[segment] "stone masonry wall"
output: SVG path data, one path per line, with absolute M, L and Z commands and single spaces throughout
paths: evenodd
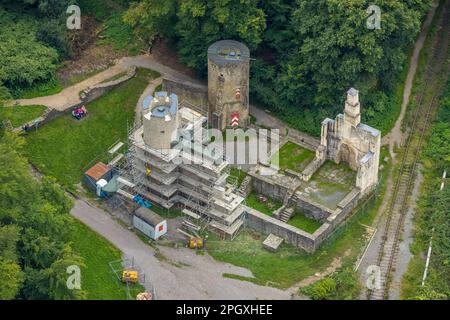
M 197 85 L 193 83 L 189 83 L 187 84 L 164 78 L 162 84 L 162 89 L 167 92 L 176 94 L 178 97 L 180 102 L 187 102 L 192 105 L 197 107 L 196 111 L 200 112 L 204 115 L 208 114 L 207 113 L 208 99 L 208 94 L 206 86 Z
M 315 249 L 315 240 L 314 236 L 310 234 L 274 218 L 270 217 L 251 208 L 245 206 L 246 218 L 245 222 L 247 227 L 265 235 L 274 234 L 284 239 L 288 243 L 303 249 L 308 252 L 313 252 Z

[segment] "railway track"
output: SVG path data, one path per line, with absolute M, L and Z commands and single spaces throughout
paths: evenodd
M 437 39 L 437 51 L 434 47 L 430 53 L 430 61 L 432 61 L 432 66 L 427 69 L 426 83 L 417 107 L 413 116 L 412 124 L 406 142 L 401 160 L 400 168 L 395 183 L 393 193 L 387 211 L 387 217 L 381 244 L 378 253 L 377 264 L 380 269 L 380 280 L 377 287 L 369 292 L 368 296 L 370 300 L 380 300 L 388 298 L 389 287 L 391 275 L 394 269 L 398 251 L 398 246 L 405 218 L 408 208 L 408 202 L 414 182 L 416 170 L 422 148 L 423 142 L 436 107 L 436 103 L 440 85 L 439 80 L 440 67 L 445 64 L 445 60 L 447 56 L 449 38 L 448 27 L 444 27 Z M 448 22 L 444 13 L 443 23 Z M 426 95 L 430 90 L 431 94 Z

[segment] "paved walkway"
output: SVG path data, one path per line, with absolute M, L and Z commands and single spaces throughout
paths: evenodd
M 158 299 L 172 299 L 176 300 L 187 299 L 291 299 L 290 292 L 270 287 L 259 286 L 249 282 L 236 280 L 222 277 L 222 273 L 230 273 L 248 277 L 253 275 L 249 270 L 224 263 L 216 261 L 207 254 L 198 256 L 194 251 L 184 248 L 175 249 L 159 246 L 160 253 L 166 257 L 170 262 L 186 264 L 188 266 L 178 267 L 166 262 L 161 262 L 155 256 L 155 249 L 145 243 L 132 232 L 119 225 L 108 213 L 81 200 L 77 200 L 71 214 L 107 239 L 128 257 L 134 257 L 136 265 L 145 273 L 147 281 L 155 287 Z

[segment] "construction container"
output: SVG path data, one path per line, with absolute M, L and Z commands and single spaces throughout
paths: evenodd
M 155 213 L 148 209 L 144 207 L 139 207 L 135 212 L 133 216 L 133 226 L 147 236 L 154 240 L 156 240 L 167 233 L 167 221 Z

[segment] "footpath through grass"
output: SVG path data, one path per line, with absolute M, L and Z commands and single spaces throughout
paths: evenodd
M 5 120 L 10 120 L 13 127 L 19 127 L 30 121 L 40 117 L 47 108 L 46 106 L 36 105 L 32 105 L 28 106 L 24 106 L 4 107 L 0 107 L 0 121 Z
M 140 96 L 150 81 L 160 75 L 155 72 L 143 69 L 139 69 L 136 77 L 135 77 L 86 106 L 89 113 L 87 117 L 79 121 L 75 119 L 70 115 L 61 116 L 35 131 L 31 132 L 27 137 L 27 153 L 30 160 L 38 169 L 46 175 L 55 177 L 63 185 L 70 188 L 81 181 L 84 172 L 89 164 L 93 163 L 96 158 L 105 153 L 110 146 L 118 140 L 124 141 L 127 137 L 127 124 L 131 125 L 134 121 L 135 109 Z
M 109 262 L 121 259 L 121 252 L 116 248 L 106 239 L 76 219 L 73 218 L 71 239 L 74 250 L 83 257 L 84 261 L 85 267 L 81 269 L 81 288 L 87 292 L 87 299 L 92 300 L 122 300 L 127 299 L 126 285 L 120 282 L 114 274 L 109 266 Z M 145 291 L 144 287 L 140 285 L 131 286 L 130 293 L 132 298 L 136 297 L 137 293 Z

